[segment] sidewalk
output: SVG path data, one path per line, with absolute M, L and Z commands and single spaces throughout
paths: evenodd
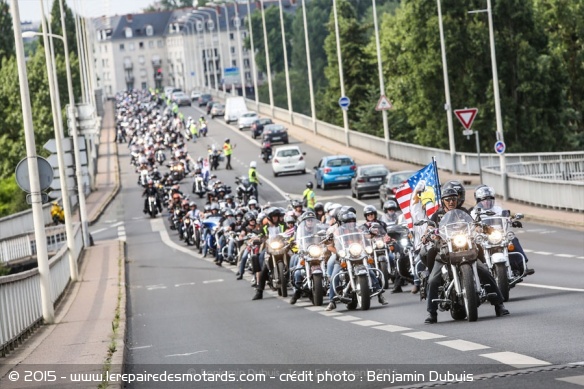
M 315 135 L 312 131 L 277 120 L 273 121 L 284 125 L 292 137 L 332 155 L 339 154 L 344 154 L 352 156 L 357 164 L 383 164 L 392 171 L 412 170 L 420 170 L 423 166 L 387 159 L 359 149 L 347 147 L 343 144 L 319 135 Z M 509 209 L 513 214 L 522 213 L 525 217 L 525 221 L 550 224 L 584 231 L 584 213 L 565 211 L 535 206 L 511 200 L 505 201 L 498 197 L 497 202 L 504 209 Z M 472 175 L 453 175 L 451 172 L 440 170 L 439 174 L 442 184 L 453 179 L 465 183 L 466 193 L 466 203 L 467 207 L 474 206 L 474 188 L 479 185 L 479 177 Z
M 86 248 L 82 256 L 79 269 L 80 281 L 69 285 L 57 307 L 55 324 L 41 326 L 32 336 L 5 358 L 0 358 L 0 388 L 27 388 L 39 387 L 39 382 L 24 382 L 26 371 L 55 371 L 56 378 L 52 384 L 57 388 L 73 387 L 97 388 L 101 382 L 72 382 L 60 377 L 68 377 L 72 373 L 94 373 L 98 375 L 108 369 L 110 373 L 121 373 L 124 352 L 125 320 L 125 299 L 124 274 L 125 250 L 124 243 L 117 240 L 97 241 L 95 246 Z M 97 165 L 96 189 L 86 197 L 88 220 L 89 224 L 94 224 L 108 205 L 119 191 L 120 183 L 114 122 L 113 103 L 107 102 L 101 131 Z M 12 381 L 17 372 L 20 378 L 16 381 Z M 51 383 L 44 380 L 43 387 Z

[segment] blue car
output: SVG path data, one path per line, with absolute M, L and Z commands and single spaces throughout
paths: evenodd
M 333 156 L 328 156 L 321 159 L 318 165 L 314 167 L 316 184 L 317 188 L 321 188 L 324 190 L 333 185 L 345 185 L 350 186 L 351 181 L 355 174 L 357 168 L 355 162 L 351 157 L 344 155 L 337 155 Z

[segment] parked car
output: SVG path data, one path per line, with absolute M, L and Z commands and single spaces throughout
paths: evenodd
M 193 90 L 191 93 L 191 99 L 193 102 L 197 102 L 199 99 L 201 95 L 201 92 L 196 90 Z
M 208 105 L 206 104 L 214 99 L 212 97 L 210 94 L 201 94 L 198 100 L 199 107 Z
M 182 90 L 173 86 L 168 86 L 164 88 L 165 97 L 168 99 L 171 99 L 172 97 L 172 93 L 177 91 L 181 91 Z
M 219 116 L 223 116 L 225 112 L 225 106 L 221 103 L 216 102 L 212 104 L 210 116 L 211 114 L 211 118 L 214 118 Z
M 278 124 L 269 124 L 264 126 L 263 134 L 263 138 L 268 140 L 272 144 L 281 142 L 285 144 L 289 144 L 289 139 L 288 135 L 287 128 L 282 125 Z
M 301 149 L 297 146 L 294 145 L 290 146 L 282 146 L 275 149 L 272 159 L 272 166 L 273 174 L 276 178 L 280 173 L 298 172 L 302 174 L 306 173 L 304 156 L 306 153 L 301 151 Z
M 400 171 L 398 172 L 392 172 L 388 174 L 379 188 L 379 194 L 381 207 L 382 207 L 386 200 L 395 200 L 395 194 L 398 188 L 414 174 L 417 172 L 413 171 Z
M 176 91 L 178 92 L 173 92 L 172 96 L 172 100 L 179 106 L 191 106 L 191 99 L 185 93 L 181 91 Z
M 257 139 L 256 138 L 261 136 L 263 132 L 264 126 L 271 124 L 274 124 L 271 118 L 258 118 L 251 126 L 251 135 L 253 139 Z
M 372 194 L 379 195 L 379 189 L 389 171 L 384 165 L 376 164 L 364 165 L 358 167 L 355 175 L 351 181 L 351 197 L 359 199 L 366 194 Z
M 314 167 L 315 173 L 315 179 L 317 188 L 321 188 L 325 190 L 332 185 L 349 185 L 350 187 L 351 180 L 354 176 L 357 168 L 355 162 L 351 157 L 344 155 L 335 155 L 333 156 L 327 156 L 322 158 L 317 166 Z
M 258 119 L 258 116 L 256 112 L 249 111 L 249 112 L 244 113 L 239 117 L 238 122 L 238 127 L 240 131 L 246 128 L 250 128 L 254 121 Z

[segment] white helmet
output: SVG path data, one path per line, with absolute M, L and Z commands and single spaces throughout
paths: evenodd
M 256 168 L 256 161 L 251 161 L 250 164 L 250 168 Z

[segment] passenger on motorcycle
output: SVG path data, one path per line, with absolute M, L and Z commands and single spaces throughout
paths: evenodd
M 218 266 L 221 266 L 224 260 L 231 262 L 233 261 L 232 255 L 232 251 L 228 254 L 228 258 L 223 258 L 222 251 L 227 243 L 227 238 L 226 233 L 229 231 L 235 231 L 236 221 L 233 210 L 229 208 L 225 208 L 223 212 L 223 217 L 221 221 L 222 232 L 218 242 L 218 249 L 215 262 Z
M 257 282 L 256 289 L 256 293 L 252 299 L 253 300 L 263 299 L 263 291 L 269 276 L 270 268 L 272 266 L 269 261 L 264 261 L 265 253 L 265 248 L 260 254 L 257 261 L 252 257 Z M 285 231 L 285 227 L 280 217 L 281 213 L 280 209 L 275 207 L 270 209 L 266 212 L 266 219 L 267 223 L 262 228 L 260 234 L 264 240 L 268 238 L 268 231 L 269 227 L 278 227 L 281 233 Z
M 254 212 L 249 212 L 245 214 L 244 219 L 239 236 L 239 239 L 242 240 L 249 234 L 260 234 L 260 229 L 256 219 Z M 249 251 L 245 250 L 241 257 L 241 260 L 239 264 L 239 270 L 237 274 L 237 280 L 242 280 L 243 276 L 245 270 L 246 264 L 250 254 Z
M 298 200 L 293 200 L 291 206 L 292 204 L 293 211 L 295 218 L 299 218 L 304 212 L 302 202 L 301 202 Z
M 437 313 L 438 303 L 432 301 L 438 298 L 439 294 L 438 289 L 442 281 L 442 267 L 446 265 L 439 258 L 437 248 L 439 238 L 436 234 L 434 247 L 428 251 L 428 266 L 431 271 L 428 281 L 427 302 L 427 310 L 429 314 L 425 320 L 425 324 L 432 324 L 437 323 Z M 502 316 L 510 314 L 503 304 L 503 298 L 495 280 L 485 265 L 481 261 L 477 261 L 477 269 L 480 283 L 484 285 L 487 293 L 496 293 L 498 298 L 490 303 L 494 305 L 496 316 Z M 447 212 L 458 208 L 468 212 L 466 209 L 462 208 L 462 203 L 459 197 L 459 190 L 456 184 L 449 185 L 451 181 L 444 186 L 441 195 L 442 206 L 432 215 L 431 220 L 437 225 Z M 431 267 L 432 255 L 435 259 L 435 262 Z
M 322 203 L 318 202 L 314 205 L 314 212 L 317 219 L 319 223 L 325 223 L 325 213 L 324 206 Z
M 383 204 L 383 208 L 384 212 L 381 219 L 386 225 L 390 225 L 399 224 L 401 219 L 402 213 L 397 204 L 395 200 L 388 200 Z

